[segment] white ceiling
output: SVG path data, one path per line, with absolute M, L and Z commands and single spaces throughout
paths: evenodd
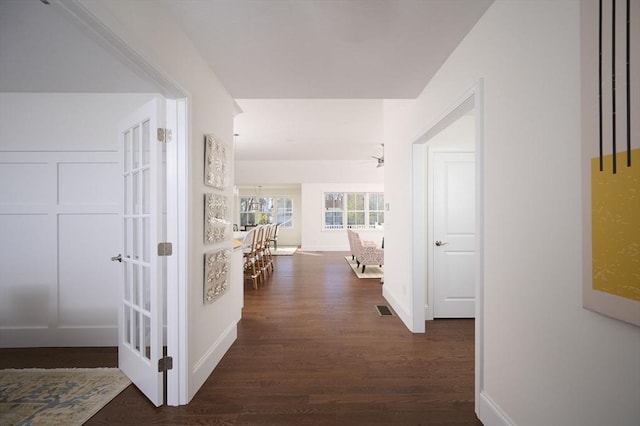
M 303 159 L 326 160 L 340 159 L 346 160 L 370 159 L 370 155 L 380 156 L 382 152 L 383 119 L 382 100 L 344 99 L 340 100 L 320 99 L 258 100 L 236 100 L 244 112 L 235 118 L 236 142 L 236 157 L 245 160 L 298 160 Z
M 332 99 L 355 98 L 415 98 L 445 60 L 486 10 L 493 0 L 191 0 L 165 0 L 191 39 L 234 98 L 319 98 Z
M 167 6 L 244 112 L 235 119 L 239 160 L 365 159 L 381 153 L 382 129 L 382 98 L 415 98 L 448 56 L 489 6 L 491 0 L 159 0 L 148 4 Z M 48 6 L 37 0 L 0 0 L 0 92 L 154 92 L 159 90 L 71 22 L 55 3 Z

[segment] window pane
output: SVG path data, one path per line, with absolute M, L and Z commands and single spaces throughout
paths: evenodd
M 383 208 L 384 202 L 384 198 L 382 193 L 372 193 L 370 194 L 369 195 L 369 209 L 372 210 L 382 210 Z
M 124 342 L 125 343 L 129 345 L 131 344 L 131 309 L 128 305 L 124 305 Z
M 347 221 L 348 228 L 349 227 L 351 227 L 365 224 L 364 220 L 365 216 L 364 212 L 348 212 Z
M 241 217 L 240 215 L 241 221 L 241 226 L 251 225 L 255 225 L 256 224 L 255 219 L 255 213 L 241 213 Z
M 151 332 L 150 317 L 146 315 L 142 315 L 143 322 L 142 326 L 143 338 L 143 342 L 144 348 L 142 351 L 142 356 L 148 360 L 149 362 L 151 354 L 151 344 L 150 346 Z
M 365 193 L 347 193 L 347 210 L 364 210 L 365 206 L 364 200 L 365 200 Z
M 292 227 L 292 198 L 278 198 L 274 200 L 275 212 L 276 217 L 273 223 L 277 223 L 282 227 Z
M 257 210 L 265 213 L 269 212 L 272 208 L 272 199 L 270 198 L 260 198 L 257 200 L 259 204 L 256 209 Z
M 133 142 L 133 160 L 132 169 L 136 169 L 140 167 L 140 128 L 137 126 L 133 128 L 133 136 L 132 134 Z
M 149 133 L 150 131 L 150 124 L 149 120 L 142 123 L 142 142 L 141 146 L 142 150 L 142 166 L 146 165 L 150 163 L 150 144 L 151 138 Z
M 272 220 L 272 217 L 271 212 L 260 212 L 262 213 L 258 213 L 255 215 L 257 224 L 270 224 Z
M 140 204 L 141 196 L 139 183 L 140 177 L 140 172 L 134 172 L 132 180 L 132 207 L 133 205 L 132 211 L 135 215 L 141 213 L 140 208 Z
M 249 198 L 244 198 L 244 197 L 240 199 L 240 211 L 242 212 L 246 212 L 250 211 L 250 207 L 251 199 Z
M 343 229 L 343 219 L 344 193 L 325 193 L 325 229 Z
M 277 222 L 280 226 L 285 227 L 292 227 L 292 213 L 291 209 L 279 209 L 277 213 Z
M 327 228 L 332 229 L 338 229 L 342 227 L 343 223 L 343 216 L 342 212 L 326 212 L 325 215 L 325 224 Z
M 342 210 L 343 206 L 343 193 L 325 193 L 325 209 L 330 210 L 337 209 Z
M 142 214 L 149 214 L 150 210 L 151 202 L 150 203 L 151 190 L 150 186 L 151 184 L 150 169 L 145 169 L 142 173 L 142 195 L 141 193 L 142 201 Z
M 370 212 L 369 215 L 369 225 L 372 226 L 379 226 L 384 224 L 384 213 L 382 212 Z

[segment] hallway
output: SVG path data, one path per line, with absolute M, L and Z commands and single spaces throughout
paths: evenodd
M 358 280 L 344 260 L 344 252 L 298 252 L 295 256 L 276 256 L 275 274 L 256 291 L 246 282 L 243 318 L 238 327 L 238 339 L 188 406 L 153 408 L 135 387 L 130 386 L 89 421 L 89 425 L 110 424 L 304 425 L 387 425 L 480 425 L 474 413 L 473 392 L 474 320 L 440 320 L 428 323 L 426 335 L 410 334 L 397 317 L 380 317 L 374 306 L 384 304 L 379 280 Z M 38 358 L 23 355 L 28 350 L 0 350 L 1 366 L 5 368 L 26 358 L 32 365 Z M 52 365 L 50 360 L 46 366 L 83 366 L 76 355 L 73 365 Z M 59 355 L 59 363 L 65 364 L 66 355 Z M 114 362 L 104 354 L 105 363 Z

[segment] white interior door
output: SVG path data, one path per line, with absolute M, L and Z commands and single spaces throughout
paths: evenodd
M 475 316 L 475 264 L 476 260 L 475 223 L 475 153 L 433 152 L 434 179 L 433 188 L 434 193 L 433 202 L 434 221 L 433 226 L 433 245 L 434 317 L 447 318 L 471 318 Z
M 154 100 L 129 116 L 119 126 L 122 154 L 123 218 L 124 242 L 120 259 L 122 263 L 123 275 L 119 315 L 118 355 L 119 367 L 146 396 L 158 407 L 163 404 L 163 373 L 159 372 L 158 363 L 162 357 L 163 339 L 163 269 L 157 253 L 157 246 L 162 234 L 162 200 L 161 193 L 164 189 L 161 184 L 162 150 L 157 138 L 157 128 L 161 126 L 162 102 Z

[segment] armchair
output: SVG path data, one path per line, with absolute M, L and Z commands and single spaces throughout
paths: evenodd
M 368 241 L 363 242 L 360 238 L 359 234 L 353 231 L 349 230 L 351 237 L 350 241 L 353 245 L 352 253 L 355 257 L 358 267 L 362 264 L 362 272 L 364 272 L 367 265 L 376 265 L 383 266 L 384 262 L 384 250 L 376 246 L 375 243 Z

